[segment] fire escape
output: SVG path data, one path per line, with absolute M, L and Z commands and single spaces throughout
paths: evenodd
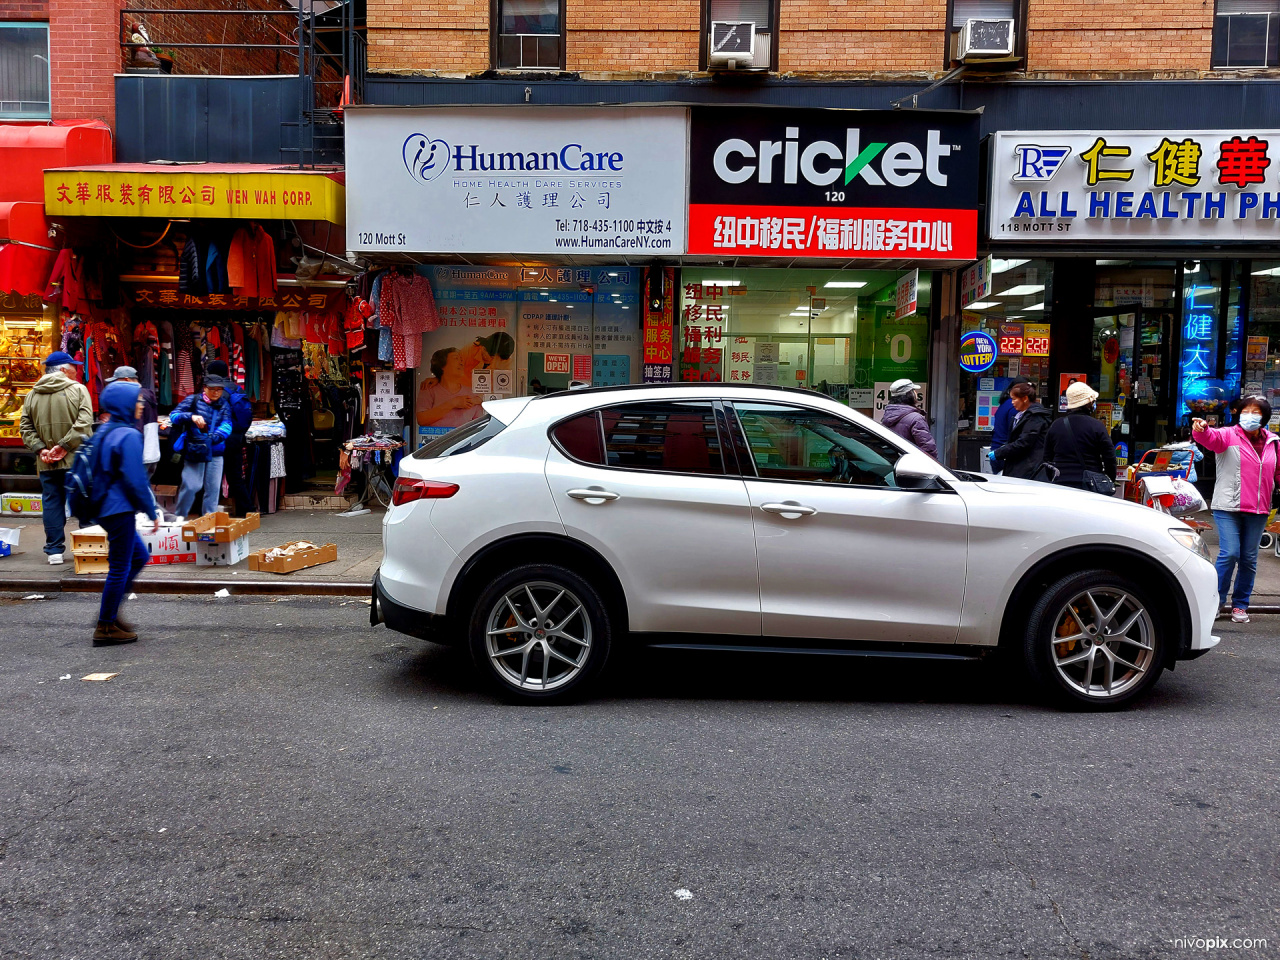
M 211 76 L 276 76 L 296 82 L 296 111 L 288 109 L 282 119 L 281 161 L 302 168 L 343 164 L 344 152 L 342 113 L 346 106 L 363 102 L 366 64 L 365 0 L 264 0 L 262 9 L 208 9 L 167 7 L 153 0 L 153 6 L 121 8 L 120 15 L 121 44 L 127 74 L 185 74 Z

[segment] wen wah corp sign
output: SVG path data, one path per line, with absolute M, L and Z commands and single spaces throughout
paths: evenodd
M 1277 242 L 1280 231 L 1280 130 L 1003 132 L 993 135 L 990 239 L 997 241 L 1030 238 L 1048 243 L 1099 240 Z

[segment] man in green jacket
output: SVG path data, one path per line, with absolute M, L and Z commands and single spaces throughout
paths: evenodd
M 80 364 L 64 351 L 56 351 L 45 359 L 45 373 L 32 388 L 23 405 L 20 422 L 20 434 L 27 448 L 37 455 L 37 470 L 42 488 L 42 516 L 46 539 L 44 550 L 50 564 L 62 564 L 65 545 L 66 477 L 76 450 L 91 434 L 93 421 L 92 404 L 88 389 L 74 378 Z

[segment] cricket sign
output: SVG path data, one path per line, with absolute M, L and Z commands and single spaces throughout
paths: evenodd
M 972 260 L 976 253 L 978 115 L 960 112 L 807 110 L 764 108 L 693 107 L 690 115 L 689 252 L 694 254 Z
M 1280 149 L 1280 130 L 1208 130 L 998 132 L 993 136 L 990 212 L 992 241 L 1033 239 L 1044 242 L 1115 240 L 1275 242 L 1280 236 L 1280 165 L 1274 156 Z

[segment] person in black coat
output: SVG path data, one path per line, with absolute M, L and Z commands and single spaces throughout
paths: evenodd
M 1015 412 L 1008 442 L 998 448 L 993 448 L 990 455 L 993 462 L 1003 461 L 1003 476 L 1026 479 L 1034 479 L 1043 461 L 1047 435 L 1050 428 L 1051 416 L 1048 410 L 1038 403 L 1035 387 L 1028 381 L 1014 384 L 1010 391 L 1010 398 Z
M 1045 442 L 1044 460 L 1054 465 L 1060 472 L 1057 483 L 1084 489 L 1090 489 L 1084 478 L 1085 471 L 1094 471 L 1114 480 L 1117 467 L 1115 452 L 1108 429 L 1092 414 L 1098 393 L 1083 382 L 1071 384 L 1066 393 L 1067 413 L 1053 422 Z

